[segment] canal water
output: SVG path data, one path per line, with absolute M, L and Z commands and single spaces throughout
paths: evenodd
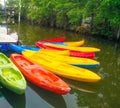
M 41 88 L 37 87 L 29 82 L 27 82 L 27 88 L 25 94 L 21 95 L 17 95 L 6 89 L 2 87 L 0 89 L 0 108 L 119 108 L 120 104 L 120 45 L 111 41 L 105 40 L 107 39 L 102 39 L 97 36 L 92 37 L 90 36 L 85 36 L 61 30 L 54 29 L 37 26 L 33 26 L 26 23 L 21 23 L 20 25 L 16 24 L 8 24 L 8 33 L 18 33 L 19 35 L 19 39 L 20 43 L 25 45 L 34 46 L 36 41 L 41 40 L 53 38 L 55 37 L 66 36 L 66 41 L 76 41 L 84 39 L 85 40 L 85 44 L 84 46 L 96 47 L 101 49 L 101 53 L 100 51 L 94 59 L 100 62 L 100 66 L 99 67 L 90 69 L 92 71 L 96 73 L 101 76 L 101 80 L 99 82 L 95 83 L 86 83 L 65 79 L 67 78 L 61 78 L 65 81 L 70 85 L 72 89 L 71 90 L 69 94 L 65 95 L 60 95 L 52 93 Z M 7 51 L 9 52 L 3 52 L 8 55 L 13 52 Z

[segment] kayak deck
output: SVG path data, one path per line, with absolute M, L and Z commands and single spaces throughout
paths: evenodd
M 9 59 L 9 58 L 2 53 L 0 53 L 0 81 L 2 84 L 4 86 L 14 92 L 18 94 L 23 94 L 25 92 L 26 86 L 26 82 L 23 76 L 19 70 L 17 68 Z
M 39 87 L 40 87 L 53 92 L 55 93 L 62 94 L 66 94 L 70 91 L 70 87 L 62 80 L 51 72 L 46 70 L 46 69 L 43 68 L 30 61 L 21 55 L 19 54 L 11 54 L 10 58 L 21 71 L 24 75 L 26 78 L 27 79 L 32 83 L 38 86 Z
M 44 67 L 46 69 L 53 72 L 54 73 L 60 76 L 61 76 L 71 79 L 79 81 L 88 82 L 96 82 L 100 80 L 101 79 L 100 76 L 93 72 L 87 69 L 82 68 L 74 66 L 69 65 L 66 63 L 56 61 L 50 60 L 52 59 L 45 56 L 44 58 L 43 55 L 38 54 L 40 55 L 33 54 L 31 52 L 31 54 L 26 52 L 25 50 L 22 54 L 26 57 L 28 58 L 39 65 Z

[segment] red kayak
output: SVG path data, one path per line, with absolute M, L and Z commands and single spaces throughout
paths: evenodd
M 45 69 L 30 61 L 21 55 L 19 54 L 12 54 L 11 53 L 10 58 L 12 61 L 18 68 L 26 78 L 27 80 L 36 85 L 39 87 L 40 87 L 53 92 L 59 94 L 65 94 L 69 93 L 70 89 L 71 89 L 68 85 L 67 83 L 66 83 L 61 79 L 57 76 L 51 72 L 47 70 L 45 70 Z
M 37 42 L 64 42 L 65 40 L 65 36 L 61 36 L 61 37 L 54 38 L 46 40 L 40 40 Z
M 70 54 L 70 56 L 80 57 L 87 58 L 91 58 L 91 59 L 95 57 L 95 53 L 93 52 L 83 52 L 77 51 L 69 50 Z M 46 45 L 41 42 L 36 42 L 36 44 L 35 44 L 37 47 L 51 50 L 67 50 L 63 48 L 59 48 L 48 46 Z

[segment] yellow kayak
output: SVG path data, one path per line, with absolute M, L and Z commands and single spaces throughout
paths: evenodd
M 57 61 L 55 61 L 50 58 L 39 54 L 40 55 L 36 54 L 30 53 L 26 51 L 23 51 L 22 54 L 26 57 L 30 59 L 32 61 L 43 67 L 48 70 L 51 71 L 56 74 L 63 77 L 79 81 L 88 82 L 98 82 L 101 78 L 100 76 L 93 72 L 87 69 L 82 68 L 74 66 L 69 65 L 69 64 Z
M 49 46 L 50 47 L 62 49 L 66 50 L 64 49 L 69 50 L 77 51 L 84 52 L 99 52 L 101 50 L 99 48 L 91 47 L 79 47 L 67 46 L 63 46 L 54 44 L 46 43 L 45 45 Z
M 67 44 L 69 46 L 75 46 L 73 47 L 83 46 L 85 42 L 83 41 L 85 40 L 80 40 L 82 41 L 78 41 L 68 42 L 64 42 L 64 44 Z
M 87 68 L 93 68 L 99 66 L 100 64 L 98 61 L 91 59 L 86 58 L 74 57 L 62 55 L 61 54 L 60 52 L 62 51 L 57 51 L 59 52 L 55 51 L 56 52 L 52 51 L 46 52 L 48 51 L 44 49 L 42 50 L 41 50 L 35 53 L 36 54 L 40 54 L 47 57 L 48 55 L 50 59 L 51 57 L 51 59 L 57 61 L 55 60 L 63 62 L 76 66 Z M 32 52 L 30 51 L 28 52 L 33 53 L 33 50 Z
M 43 53 L 41 52 L 49 54 L 54 53 L 56 55 L 65 55 L 63 56 L 67 55 L 65 56 L 70 56 L 70 51 L 68 50 L 52 50 L 44 49 L 40 49 L 40 51 L 36 51 L 36 52 L 40 52 Z M 28 51 L 29 51 L 29 50 L 28 49 Z

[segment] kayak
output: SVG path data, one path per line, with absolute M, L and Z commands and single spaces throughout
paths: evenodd
M 62 94 L 67 94 L 70 90 L 70 88 L 67 83 L 66 83 L 61 79 L 51 72 L 45 69 L 40 66 L 37 65 L 24 57 L 22 55 L 18 54 L 12 54 L 11 53 L 10 58 L 13 62 L 21 71 L 28 81 L 29 81 L 37 86 L 45 89 L 55 93 Z
M 28 51 L 23 51 L 22 54 L 29 59 L 34 62 L 48 70 L 60 76 L 74 80 L 86 82 L 98 82 L 101 78 L 100 76 L 93 72 L 87 69 L 74 66 L 68 64 L 63 62 L 57 61 L 52 60 L 52 59 L 47 56 L 48 57 L 38 54 L 40 55 L 37 55 L 32 53 L 26 52 Z
M 48 43 L 50 44 L 45 44 L 45 45 L 53 48 L 60 49 L 65 50 L 63 49 L 75 51 L 86 52 L 99 52 L 101 50 L 99 48 L 91 47 L 76 47 L 68 46 L 64 46 L 52 44 Z
M 62 37 L 51 38 L 53 39 L 42 40 L 37 41 L 39 42 L 64 42 L 65 40 L 65 36 L 61 36 Z
M 38 52 L 42 53 L 51 54 L 52 53 L 53 54 L 54 53 L 56 55 L 60 55 L 69 56 L 70 52 L 69 54 L 69 50 L 53 50 L 43 49 L 38 50 L 40 51 L 35 51 L 27 50 L 25 51 L 35 52 L 40 53 Z
M 42 42 L 42 44 L 50 44 L 48 43 L 53 44 L 55 44 L 65 46 L 66 46 L 68 45 L 63 42 Z
M 85 42 L 83 41 L 85 40 L 80 40 L 82 41 L 77 41 L 65 42 L 42 42 L 42 44 L 50 44 L 48 43 L 53 44 L 55 44 L 65 46 L 72 46 L 76 47 L 79 46 L 83 46 Z M 39 42 L 40 42 L 40 41 L 39 40 Z M 36 43 L 37 43 L 37 42 L 36 41 Z
M 0 53 L 0 83 L 5 87 L 14 92 L 18 94 L 23 94 L 25 92 L 26 86 L 26 81 L 24 77 L 20 71 L 18 69 L 7 56 L 2 53 Z
M 43 49 L 39 50 L 41 51 L 35 52 L 29 50 L 25 50 L 29 53 L 31 53 L 36 55 L 40 55 L 51 58 L 51 59 L 55 61 L 59 61 L 67 63 L 71 65 L 72 65 L 85 68 L 94 68 L 100 65 L 101 64 L 97 61 L 92 59 L 86 58 L 74 57 L 63 55 L 62 55 L 59 50 L 57 54 L 57 51 L 47 51 Z
M 86 58 L 94 58 L 95 56 L 95 54 L 93 53 L 84 53 L 76 51 L 64 50 L 57 50 L 49 49 L 45 49 L 41 48 L 39 51 L 41 52 L 52 53 L 63 55 L 75 57 Z
M 41 43 L 43 42 L 37 42 L 35 45 L 40 48 L 51 50 L 63 50 L 61 51 L 66 50 L 70 51 L 69 52 L 69 56 L 81 57 L 86 58 L 94 58 L 95 57 L 95 53 L 93 52 L 83 52 L 75 50 L 72 50 L 61 48 L 52 47 L 44 44 Z
M 8 49 L 7 48 L 7 44 L 5 43 L 0 43 L 0 51 L 7 51 Z
M 85 68 L 94 68 L 100 65 L 101 64 L 97 61 L 91 59 L 85 58 L 74 57 L 68 56 L 60 55 L 53 53 L 49 53 L 43 52 L 43 54 L 40 50 L 39 52 L 41 53 L 38 53 L 44 56 L 49 56 L 52 58 L 50 59 L 56 60 L 67 63 L 71 65 L 72 65 Z
M 19 45 L 11 43 L 9 43 L 8 46 L 9 50 L 14 51 L 18 53 L 20 53 L 25 50 L 29 50 L 38 51 L 40 50 L 40 48 L 27 46 L 23 45 Z
M 53 52 L 59 54 L 64 55 L 69 55 L 69 51 L 65 50 L 63 51 L 59 51 L 55 50 L 57 51 L 53 50 L 49 50 L 41 49 L 36 47 L 32 47 L 23 45 L 19 45 L 10 43 L 9 45 L 8 43 L 9 50 L 14 51 L 18 53 L 22 53 L 22 51 L 29 50 L 37 52 L 38 51 L 42 51 L 40 52 L 45 51 L 49 53 L 55 51 Z
M 85 40 L 80 40 L 82 41 L 77 41 L 69 42 L 65 42 L 63 43 L 69 46 L 75 46 L 73 47 L 83 46 L 85 42 L 83 41 Z

